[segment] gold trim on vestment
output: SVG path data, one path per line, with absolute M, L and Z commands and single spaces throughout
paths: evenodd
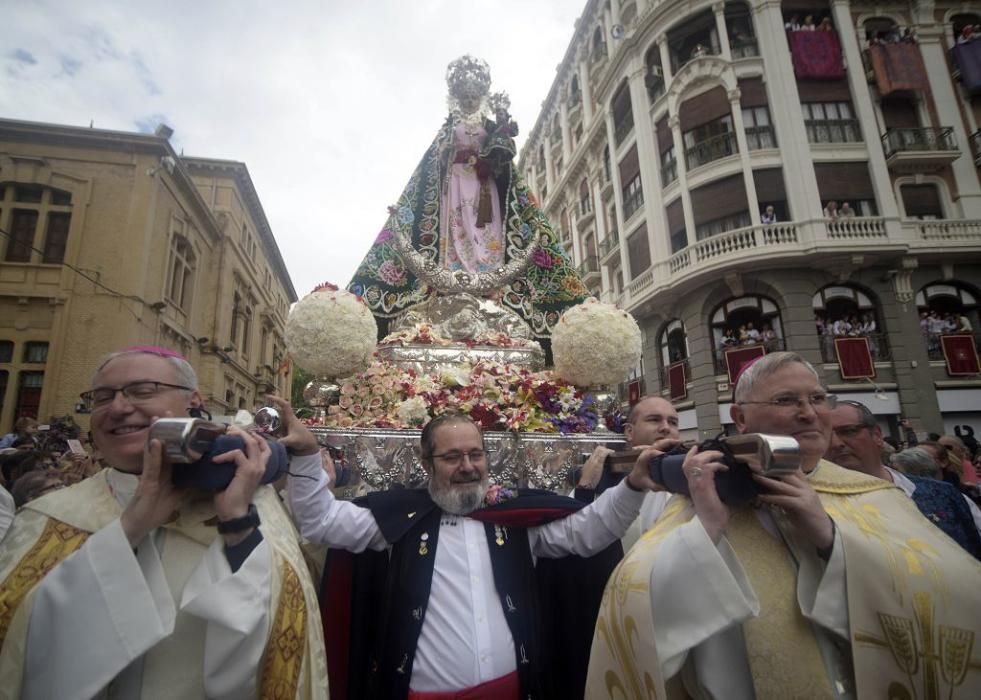
M 293 700 L 296 696 L 307 643 L 307 627 L 308 619 L 306 603 L 299 577 L 290 564 L 284 560 L 281 567 L 282 580 L 279 601 L 267 646 L 266 657 L 263 664 L 260 697 L 264 699 L 281 700 Z
M 90 533 L 73 527 L 57 520 L 49 519 L 41 535 L 32 547 L 0 585 L 0 648 L 15 612 L 22 601 L 39 581 L 60 562 L 79 548 L 89 537 Z

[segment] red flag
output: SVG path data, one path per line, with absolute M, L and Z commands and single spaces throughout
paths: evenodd
M 968 334 L 954 334 L 952 335 L 942 335 L 940 339 L 947 367 L 947 371 L 950 376 L 972 375 L 981 373 L 981 366 L 979 366 L 979 359 L 974 337 Z
M 795 76 L 799 79 L 839 79 L 845 77 L 845 72 L 839 40 L 836 31 L 795 31 L 788 34 Z
M 670 393 L 670 398 L 673 400 L 685 399 L 687 395 L 686 368 L 687 361 L 682 361 L 671 365 L 668 369 L 668 373 Z
M 754 346 L 732 348 L 725 350 L 725 358 L 728 374 L 730 384 L 734 386 L 741 370 L 747 364 L 756 358 L 765 355 L 766 351 L 764 345 L 752 345 Z
M 834 344 L 842 379 L 874 378 L 876 374 L 868 340 L 864 337 L 846 337 L 844 338 L 835 338 Z
M 636 404 L 640 400 L 641 392 L 641 380 L 635 380 L 628 383 L 628 397 L 629 405 L 632 406 Z

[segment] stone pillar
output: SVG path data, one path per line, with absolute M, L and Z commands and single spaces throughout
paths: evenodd
M 952 127 L 955 142 L 963 154 L 950 165 L 956 181 L 962 216 L 967 219 L 981 219 L 981 187 L 976 166 L 974 165 L 970 137 L 964 127 L 960 102 L 950 79 L 946 56 L 947 50 L 943 43 L 943 25 L 936 24 L 917 29 L 917 35 L 930 83 L 934 103 L 941 127 Z M 971 104 L 965 104 L 963 112 L 971 112 Z
M 675 149 L 677 176 L 682 203 L 687 237 L 689 246 L 697 240 L 690 194 L 687 178 L 687 167 L 683 137 L 680 127 L 680 121 L 677 115 L 669 115 L 669 126 L 671 130 Z
M 608 108 L 604 110 L 606 121 L 607 139 L 610 146 L 611 170 L 611 178 L 613 185 L 614 205 L 619 241 L 619 252 L 621 272 L 621 287 L 626 290 L 626 274 L 629 269 L 626 251 L 626 234 L 624 227 L 622 192 L 622 184 L 620 179 L 619 162 L 616 155 L 615 134 L 612 110 Z
M 769 108 L 778 143 L 783 155 L 783 173 L 792 219 L 799 220 L 822 217 L 823 211 L 813 168 L 813 163 L 789 49 L 785 37 L 784 25 L 779 0 L 767 0 L 753 7 L 760 53 L 764 61 L 768 92 L 773 97 L 769 101 Z
M 542 147 L 544 147 L 546 171 L 546 184 L 550 194 L 554 188 L 554 184 L 556 179 L 555 167 L 552 159 L 551 136 L 543 134 L 542 141 Z M 544 200 L 542 204 L 544 207 Z
M 645 82 L 646 68 L 643 64 L 643 57 L 637 57 L 637 63 L 628 78 L 634 122 L 635 139 L 641 174 L 641 181 L 644 200 L 644 214 L 648 236 L 648 242 L 652 263 L 667 259 L 670 254 L 667 236 L 661 231 L 655 231 L 655 223 L 662 224 L 660 190 L 659 163 L 650 115 L 650 106 Z
M 727 61 L 731 62 L 732 58 L 731 49 L 725 22 L 724 12 L 725 2 L 713 3 L 712 7 L 721 51 L 721 56 Z
M 673 75 L 671 60 L 670 49 L 666 37 L 663 33 L 657 36 L 656 41 L 660 53 L 663 78 L 666 90 Z
M 560 122 L 562 145 L 563 161 L 568 167 L 571 159 L 572 145 L 568 111 L 568 97 L 559 96 L 560 108 Z
M 760 204 L 756 191 L 745 128 L 741 113 L 740 99 L 741 91 L 737 88 L 728 92 L 732 120 L 738 147 L 751 222 L 755 226 L 761 224 L 760 215 Z
M 592 88 L 589 77 L 589 73 L 587 60 L 581 59 L 578 62 L 578 70 L 579 80 L 582 102 L 584 133 L 588 131 L 591 126 L 594 113 L 592 95 Z
M 832 0 L 832 10 L 839 37 L 848 68 L 847 73 L 856 113 L 861 125 L 863 138 L 866 144 L 869 156 L 869 169 L 880 215 L 887 218 L 898 219 L 899 212 L 883 150 L 881 137 L 871 94 L 866 78 L 861 57 L 861 50 L 854 27 L 848 0 Z M 899 234 L 898 229 L 894 233 Z

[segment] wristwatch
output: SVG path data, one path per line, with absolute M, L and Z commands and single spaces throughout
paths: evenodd
M 246 515 L 226 521 L 219 521 L 217 525 L 217 531 L 221 534 L 232 534 L 242 532 L 251 528 L 255 528 L 259 526 L 261 522 L 258 512 L 254 504 L 250 504 Z

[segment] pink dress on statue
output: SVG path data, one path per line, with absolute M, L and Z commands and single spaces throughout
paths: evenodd
M 484 273 L 501 267 L 504 262 L 503 229 L 498 187 L 492 175 L 479 176 L 477 166 L 478 154 L 487 133 L 482 126 L 470 125 L 461 122 L 454 127 L 453 136 L 454 151 L 443 191 L 441 230 L 441 257 L 446 268 L 453 271 L 462 269 L 472 274 Z M 486 187 L 490 202 L 490 221 L 478 227 L 478 214 L 482 187 Z

